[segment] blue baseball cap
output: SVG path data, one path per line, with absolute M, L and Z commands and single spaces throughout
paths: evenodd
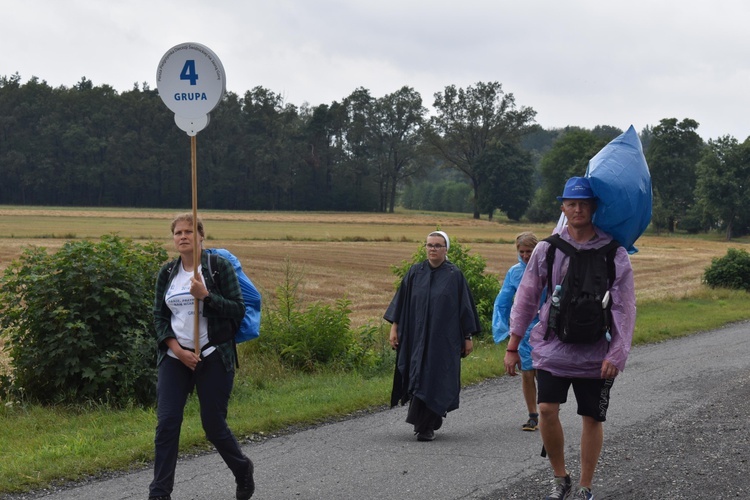
M 582 177 L 572 177 L 566 182 L 562 196 L 557 197 L 557 201 L 562 201 L 565 199 L 591 199 L 596 198 L 590 186 L 588 178 Z

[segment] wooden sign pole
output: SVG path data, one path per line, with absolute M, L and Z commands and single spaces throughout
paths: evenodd
M 220 60 L 209 48 L 201 44 L 188 42 L 177 45 L 168 50 L 160 60 L 157 70 L 157 87 L 159 95 L 167 107 L 175 113 L 175 124 L 191 137 L 191 173 L 192 195 L 194 278 L 199 281 L 201 277 L 198 268 L 201 264 L 202 248 L 198 231 L 197 196 L 197 183 L 196 134 L 208 125 L 210 118 L 209 114 L 219 103 L 226 92 L 226 76 Z M 200 308 L 199 299 L 194 299 L 194 349 L 196 355 L 200 355 Z
M 192 206 L 193 228 L 194 245 L 193 249 L 194 253 L 194 276 L 196 280 L 201 280 L 198 268 L 201 262 L 202 251 L 198 226 L 197 203 L 197 170 L 196 137 L 194 134 L 191 138 L 191 172 L 192 194 Z M 199 356 L 201 352 L 200 343 L 200 325 L 199 302 L 196 298 L 194 301 L 194 346 L 195 354 Z

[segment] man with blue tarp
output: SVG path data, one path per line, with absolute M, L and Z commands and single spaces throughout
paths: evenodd
M 567 343 L 550 328 L 551 297 L 538 309 L 543 289 L 562 284 L 572 258 L 558 248 L 548 253 L 551 243 L 543 239 L 535 248 L 517 291 L 510 321 L 511 334 L 504 361 L 507 374 L 514 375 L 520 361 L 517 350 L 526 329 L 538 312 L 539 321 L 531 333 L 533 367 L 537 370 L 538 398 L 542 441 L 555 475 L 553 490 L 546 498 L 550 500 L 570 498 L 589 500 L 594 498 L 591 489 L 594 472 L 603 444 L 603 423 L 606 419 L 610 390 L 616 376 L 624 369 L 631 345 L 636 315 L 633 273 L 628 252 L 620 245 L 614 255 L 614 279 L 608 282 L 607 305 L 611 300 L 611 322 L 607 333 L 591 343 Z M 566 184 L 561 198 L 561 210 L 568 222 L 559 230 L 559 237 L 580 251 L 602 248 L 612 241 L 612 237 L 593 224 L 592 219 L 597 201 L 587 178 L 573 176 Z M 559 417 L 560 404 L 565 403 L 572 384 L 580 414 L 582 418 L 581 453 L 581 469 L 579 485 L 571 498 L 573 486 L 565 464 L 563 430 Z

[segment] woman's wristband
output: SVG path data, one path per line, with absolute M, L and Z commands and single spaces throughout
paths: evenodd
M 518 349 L 506 349 L 506 354 L 507 352 L 514 353 L 518 353 Z

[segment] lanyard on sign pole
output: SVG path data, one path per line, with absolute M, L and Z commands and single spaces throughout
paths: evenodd
M 208 125 L 210 118 L 209 114 L 220 102 L 226 91 L 226 78 L 223 66 L 217 55 L 207 47 L 197 43 L 184 43 L 171 47 L 160 60 L 157 71 L 157 90 L 164 103 L 175 115 L 174 119 L 177 126 L 191 137 L 191 172 L 192 198 L 194 279 L 201 280 L 198 268 L 201 262 L 201 249 L 198 231 L 197 198 L 197 153 L 196 134 Z M 200 355 L 199 306 L 198 300 L 194 300 L 194 349 L 196 355 Z

